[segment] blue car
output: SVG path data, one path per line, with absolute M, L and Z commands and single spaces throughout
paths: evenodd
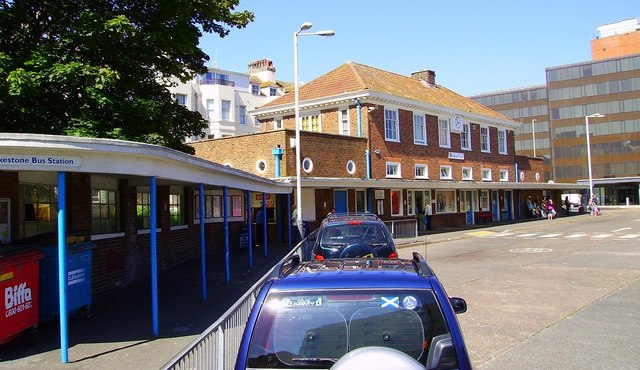
M 340 213 L 331 214 L 323 220 L 319 228 L 308 236 L 304 244 L 305 259 L 311 259 L 322 260 L 332 258 L 353 258 L 357 257 L 370 258 L 396 258 L 397 254 L 392 236 L 384 223 L 377 215 L 370 213 Z
M 250 315 L 242 339 L 235 369 L 356 369 L 352 363 L 362 364 L 361 369 L 381 368 L 366 364 L 373 358 L 372 354 L 389 356 L 384 365 L 389 369 L 400 368 L 411 369 L 406 362 L 412 362 L 416 369 L 471 369 L 471 364 L 456 314 L 466 312 L 467 306 L 464 299 L 448 296 L 436 276 L 426 262 L 417 252 L 412 259 L 358 258 L 315 260 L 304 262 L 296 254 L 283 262 L 261 289 Z

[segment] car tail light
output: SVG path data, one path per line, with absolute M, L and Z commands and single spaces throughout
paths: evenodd
M 324 261 L 325 258 L 322 255 L 316 254 L 314 258 L 316 259 L 314 260 L 320 261 Z
M 388 258 L 393 259 L 399 258 L 398 257 L 397 253 L 393 252 L 389 254 Z

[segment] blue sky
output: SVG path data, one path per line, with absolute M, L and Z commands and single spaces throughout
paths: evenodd
M 210 66 L 216 60 L 218 68 L 245 73 L 249 62 L 265 58 L 273 60 L 278 79 L 293 82 L 293 33 L 305 22 L 312 22 L 313 28 L 308 32 L 332 29 L 337 33 L 332 37 L 305 36 L 299 38 L 299 80 L 306 83 L 349 61 L 357 62 L 403 75 L 422 69 L 435 70 L 437 83 L 466 96 L 487 92 L 536 85 L 545 83 L 545 68 L 587 61 L 591 58 L 590 40 L 598 36 L 597 27 L 604 24 L 640 17 L 640 7 L 637 0 L 559 0 L 517 1 L 489 0 L 485 1 L 381 0 L 326 0 L 320 1 L 296 0 L 241 0 L 238 10 L 251 10 L 256 20 L 243 29 L 231 29 L 230 36 L 204 35 L 200 47 L 211 57 Z

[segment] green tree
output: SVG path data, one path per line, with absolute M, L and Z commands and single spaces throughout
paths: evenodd
M 0 0 L 0 132 L 41 133 L 121 139 L 151 143 L 191 152 L 181 141 L 184 137 L 199 135 L 207 124 L 200 115 L 177 104 L 168 90 L 172 76 L 184 82 L 196 75 L 206 72 L 208 57 L 198 46 L 200 36 L 204 33 L 217 33 L 221 38 L 229 34 L 230 27 L 243 28 L 255 18 L 252 12 L 234 10 L 240 0 Z

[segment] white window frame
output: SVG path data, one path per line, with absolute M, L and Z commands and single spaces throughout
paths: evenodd
M 276 118 L 275 118 L 273 122 L 273 126 L 274 130 L 281 129 L 283 128 L 283 119 L 280 117 Z
M 450 129 L 450 119 L 440 119 L 439 117 L 438 123 L 439 146 L 445 148 L 451 148 Z
M 303 169 L 305 173 L 311 173 L 313 170 L 314 164 L 312 159 L 308 157 L 305 157 L 302 162 L 302 169 Z
M 224 121 L 230 121 L 231 113 L 232 109 L 231 108 L 231 101 L 229 100 L 221 100 L 221 120 Z
M 386 162 L 386 178 L 401 178 L 401 164 L 398 162 Z M 390 173 L 389 169 L 394 169 L 390 175 Z
M 482 189 L 481 191 L 480 189 L 480 194 L 479 207 L 481 211 L 488 211 L 489 209 L 489 190 L 487 189 Z
M 472 181 L 473 179 L 473 168 L 471 167 L 462 167 L 462 180 L 467 181 Z
M 460 134 L 461 150 L 472 150 L 471 139 L 471 133 L 470 123 L 466 122 L 463 125 L 462 130 Z M 466 141 L 466 145 L 464 145 L 465 143 Z
M 350 136 L 350 129 L 351 131 L 350 122 L 350 113 L 348 107 L 347 108 L 343 108 L 339 109 L 339 132 L 341 135 Z
M 507 154 L 507 142 L 506 138 L 507 138 L 506 130 L 504 129 L 498 129 L 498 150 L 499 154 Z
M 238 107 L 238 123 L 244 125 L 246 125 L 247 121 L 247 116 L 246 111 L 247 113 L 246 107 L 245 105 L 241 105 L 239 106 Z
M 450 165 L 441 165 L 440 168 L 440 179 L 443 180 L 451 180 L 453 179 L 452 174 L 452 166 Z
M 492 181 L 492 177 L 491 170 L 490 168 L 482 168 L 481 173 L 482 177 L 482 181 Z
M 391 109 L 384 109 L 385 122 L 384 127 L 385 137 L 385 141 L 400 142 L 399 126 L 398 119 L 398 111 Z
M 414 173 L 416 179 L 429 179 L 428 166 L 427 164 L 415 164 L 415 169 Z M 423 173 L 419 175 L 419 171 Z
M 352 160 L 348 160 L 346 165 L 346 169 L 348 173 L 352 175 L 355 174 L 356 170 L 357 170 L 355 162 Z
M 504 182 L 509 181 L 509 171 L 507 170 L 500 170 L 500 181 Z
M 205 107 L 207 115 L 207 119 L 210 121 L 212 121 L 214 120 L 215 108 L 215 99 L 206 99 L 205 103 Z
M 480 126 L 480 135 L 481 147 L 481 151 L 484 152 L 490 153 L 491 150 L 490 145 L 490 130 L 489 126 Z
M 267 161 L 263 159 L 258 159 L 260 160 L 256 161 L 256 169 L 257 173 L 262 174 L 266 173 L 266 172 L 268 168 L 268 163 Z M 264 169 L 261 169 L 260 166 L 262 162 L 264 165 Z
M 413 124 L 414 144 L 421 145 L 427 145 L 427 129 L 425 116 L 422 114 L 413 114 Z M 419 136 L 423 136 L 420 140 Z
M 176 93 L 175 96 L 175 100 L 178 105 L 185 106 L 186 108 L 187 104 L 187 96 L 186 94 Z

